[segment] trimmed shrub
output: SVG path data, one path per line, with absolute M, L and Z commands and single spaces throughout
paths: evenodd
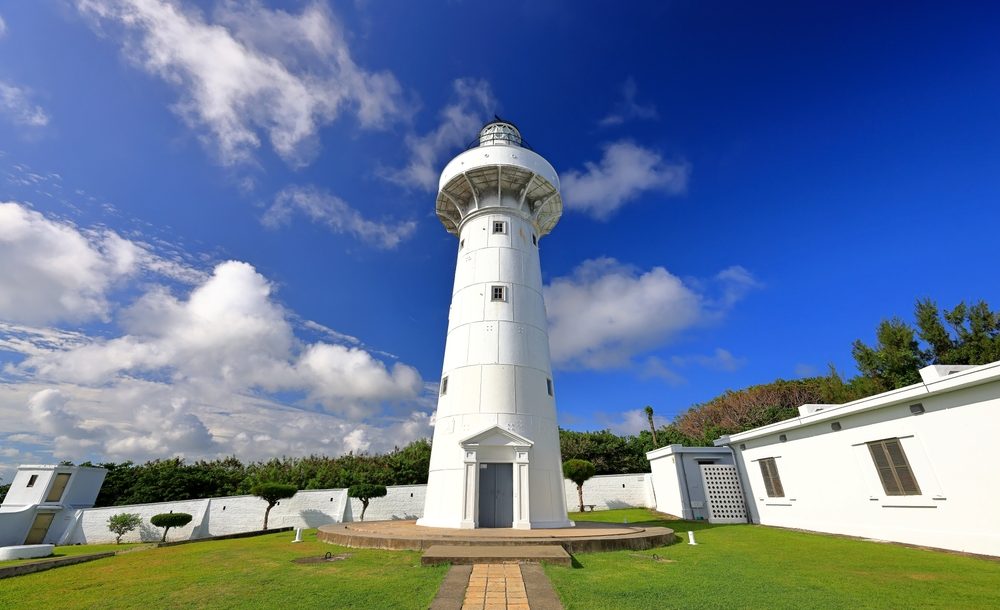
M 251 489 L 251 494 L 261 498 L 268 503 L 264 517 L 263 529 L 268 530 L 268 519 L 270 510 L 282 499 L 290 498 L 296 494 L 298 490 L 295 485 L 272 482 L 262 482 L 254 485 Z
M 595 465 L 587 460 L 571 459 L 563 463 L 563 473 L 565 478 L 574 482 L 577 486 L 580 512 L 584 512 L 584 505 L 582 493 L 583 485 L 587 480 L 595 475 L 596 471 Z
M 348 491 L 349 497 L 356 498 L 360 500 L 363 506 L 360 520 L 363 521 L 365 513 L 368 507 L 370 500 L 377 497 L 383 497 L 387 495 L 387 490 L 385 486 L 376 484 L 360 483 L 351 486 Z
M 185 513 L 167 513 L 154 515 L 149 521 L 155 526 L 165 528 L 160 542 L 165 542 L 169 530 L 173 527 L 183 527 L 192 521 L 192 515 Z
M 136 529 L 141 524 L 142 520 L 139 514 L 131 513 L 117 513 L 108 518 L 108 528 L 112 533 L 116 534 L 116 544 L 120 544 L 122 536 Z

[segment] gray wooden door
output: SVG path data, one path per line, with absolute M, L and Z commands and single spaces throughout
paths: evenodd
M 479 517 L 478 526 L 482 528 L 511 528 L 513 523 L 513 465 L 509 463 L 479 463 Z

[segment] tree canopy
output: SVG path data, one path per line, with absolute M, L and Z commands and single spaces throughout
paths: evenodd
M 360 520 L 363 521 L 365 513 L 369 505 L 371 499 L 379 497 L 383 497 L 387 495 L 387 490 L 384 485 L 378 484 L 366 483 L 362 482 L 351 486 L 348 490 L 348 497 L 359 499 L 362 503 L 362 510 Z

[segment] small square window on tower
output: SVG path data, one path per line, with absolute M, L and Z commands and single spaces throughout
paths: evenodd
M 554 396 L 553 385 L 552 379 L 548 379 L 546 380 L 547 384 L 547 391 L 549 396 Z
M 493 221 L 493 234 L 507 234 L 506 225 L 506 221 Z
M 448 376 L 444 376 L 441 381 L 440 394 L 442 396 L 447 394 L 448 384 Z
M 30 475 L 28 482 L 26 486 L 27 487 L 33 487 L 38 479 L 38 475 Z
M 492 286 L 491 293 L 491 301 L 506 301 L 506 288 L 503 286 Z

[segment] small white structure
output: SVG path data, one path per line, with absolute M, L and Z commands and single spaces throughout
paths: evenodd
M 734 462 L 731 451 L 724 447 L 687 447 L 675 444 L 647 452 L 646 456 L 650 463 L 653 488 L 655 492 L 655 510 L 690 520 L 712 520 L 712 512 L 709 505 L 709 492 L 714 490 L 706 489 L 707 480 L 703 473 L 703 466 L 724 466 L 732 469 Z M 737 490 L 736 499 L 742 504 L 742 494 Z M 717 501 L 718 512 L 723 510 L 721 502 Z M 727 498 L 725 502 L 729 504 L 731 499 Z
M 725 437 L 715 443 L 733 449 L 754 523 L 849 535 L 991 555 L 1000 555 L 1000 522 L 996 508 L 1000 499 L 1000 470 L 996 465 L 997 434 L 1000 429 L 1000 362 L 979 366 L 931 366 L 920 371 L 923 382 L 842 405 L 802 405 L 799 417 Z
M 96 499 L 106 474 L 105 468 L 47 465 L 23 465 L 18 468 L 0 510 L 0 547 L 26 545 L 35 545 L 60 542 L 66 532 L 75 528 L 80 509 L 92 507 Z
M 448 231 L 458 237 L 457 262 L 434 432 L 426 501 L 420 525 L 451 528 L 499 527 L 524 529 L 569 527 L 564 492 L 538 243 L 557 223 L 563 210 L 557 173 L 545 159 L 522 145 L 521 134 L 513 124 L 497 119 L 482 128 L 477 146 L 458 155 L 444 168 L 440 180 L 435 212 Z

